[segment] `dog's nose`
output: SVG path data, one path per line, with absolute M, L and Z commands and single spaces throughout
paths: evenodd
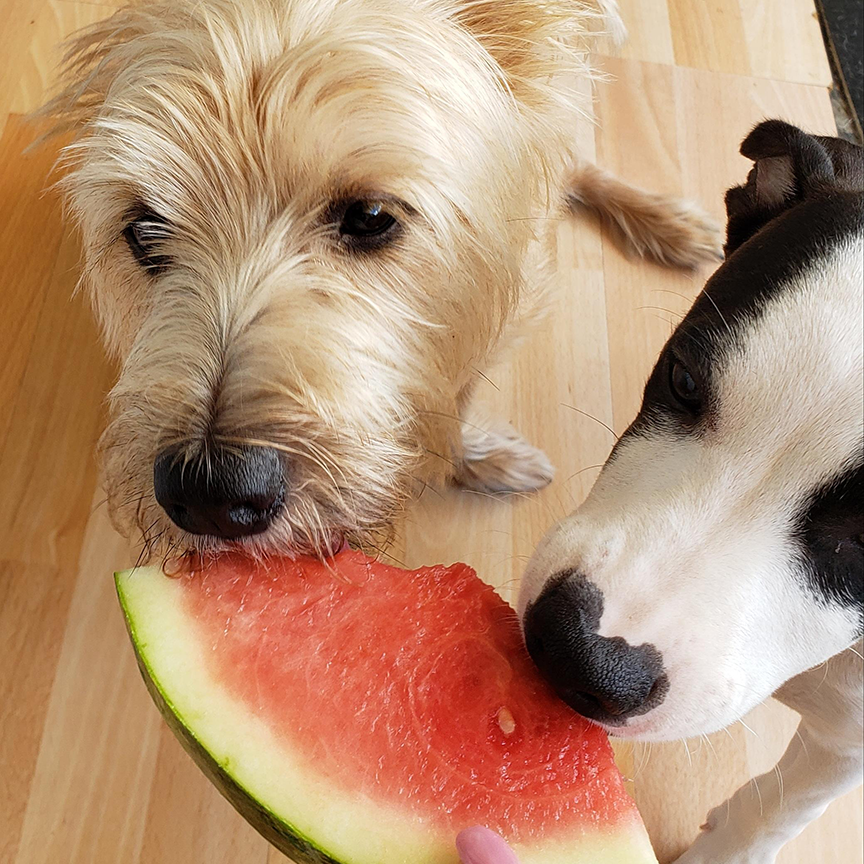
M 663 670 L 661 654 L 652 645 L 632 646 L 622 637 L 603 637 L 597 634 L 603 607 L 603 593 L 580 573 L 568 571 L 551 580 L 536 601 L 528 607 L 524 619 L 525 642 L 532 659 L 563 700 L 583 716 L 610 725 L 622 725 L 627 718 L 645 713 L 661 703 L 668 689 L 668 679 Z
M 285 479 L 282 459 L 276 450 L 262 447 L 227 447 L 209 450 L 207 454 L 188 460 L 174 448 L 162 451 L 154 462 L 154 490 L 157 501 L 176 525 L 189 533 L 231 539 L 257 534 L 266 530 L 281 510 L 285 492 Z

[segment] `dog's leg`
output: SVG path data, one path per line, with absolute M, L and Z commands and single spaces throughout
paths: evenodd
M 640 255 L 652 258 L 662 264 L 692 269 L 706 261 L 722 259 L 723 236 L 720 227 L 697 206 L 673 197 L 655 194 L 630 186 L 595 166 L 585 163 L 574 169 L 568 182 L 568 193 L 574 207 L 582 205 L 594 212 L 610 227 L 628 247 Z
M 548 485 L 554 477 L 554 469 L 545 453 L 529 443 L 522 437 L 509 424 L 499 420 L 490 420 L 484 414 L 469 406 L 463 416 L 462 431 L 462 450 L 455 475 L 455 481 L 462 486 L 471 490 L 494 493 L 535 491 Z
M 771 864 L 784 844 L 795 837 L 813 820 L 820 816 L 835 798 L 861 784 L 864 761 L 861 660 L 857 649 L 847 651 L 822 666 L 804 673 L 791 680 L 775 694 L 778 699 L 801 713 L 800 725 L 784 755 L 774 770 L 756 778 L 742 788 L 727 802 L 714 809 L 693 846 L 678 860 L 676 864 Z

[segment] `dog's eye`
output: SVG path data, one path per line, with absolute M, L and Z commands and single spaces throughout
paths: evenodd
M 168 229 L 165 220 L 153 211 L 147 210 L 132 219 L 127 225 L 123 232 L 123 237 L 136 260 L 145 269 L 152 272 L 162 272 L 170 262 L 168 257 L 158 251 L 168 234 Z
M 702 391 L 696 380 L 687 368 L 679 360 L 673 359 L 670 364 L 669 383 L 671 392 L 677 401 L 691 413 L 697 413 L 701 407 L 702 401 Z
M 388 236 L 393 234 L 399 223 L 395 217 L 386 209 L 384 202 L 373 200 L 359 200 L 349 203 L 343 213 L 339 227 L 339 232 L 342 237 L 352 242 L 356 245 L 377 246 L 381 245 Z

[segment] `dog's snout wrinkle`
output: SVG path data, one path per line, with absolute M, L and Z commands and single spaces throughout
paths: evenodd
M 525 619 L 525 640 L 529 654 L 562 699 L 582 715 L 609 725 L 621 725 L 630 717 L 646 713 L 661 703 L 668 689 L 668 678 L 664 672 L 660 652 L 650 644 L 633 646 L 621 637 L 603 637 L 597 633 L 603 609 L 602 592 L 583 575 L 574 571 L 567 571 L 552 579 L 534 603 L 527 609 Z
M 285 477 L 283 461 L 277 450 L 264 447 L 231 447 L 212 450 L 191 460 L 185 459 L 182 453 L 173 448 L 162 451 L 154 462 L 154 491 L 157 501 L 176 525 L 188 533 L 230 539 L 259 534 L 266 530 L 281 510 L 285 494 Z

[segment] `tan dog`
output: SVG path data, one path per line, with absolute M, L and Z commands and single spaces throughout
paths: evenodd
M 135 4 L 78 35 L 68 51 L 65 88 L 45 110 L 78 135 L 68 151 L 67 199 L 84 232 L 85 279 L 110 350 L 123 364 L 102 449 L 109 506 L 118 528 L 143 531 L 147 551 L 175 554 L 241 545 L 251 551 L 327 550 L 347 535 L 361 539 L 392 521 L 415 485 L 445 477 L 480 490 L 531 490 L 545 485 L 553 474 L 547 458 L 503 424 L 483 424 L 472 418 L 471 393 L 478 375 L 542 310 L 551 272 L 553 220 L 577 199 L 607 218 L 638 251 L 670 264 L 690 266 L 719 250 L 719 234 L 695 209 L 627 187 L 579 160 L 572 141 L 577 115 L 588 107 L 576 92 L 590 71 L 587 56 L 593 33 L 619 26 L 612 3 L 541 0 L 177 0 Z

